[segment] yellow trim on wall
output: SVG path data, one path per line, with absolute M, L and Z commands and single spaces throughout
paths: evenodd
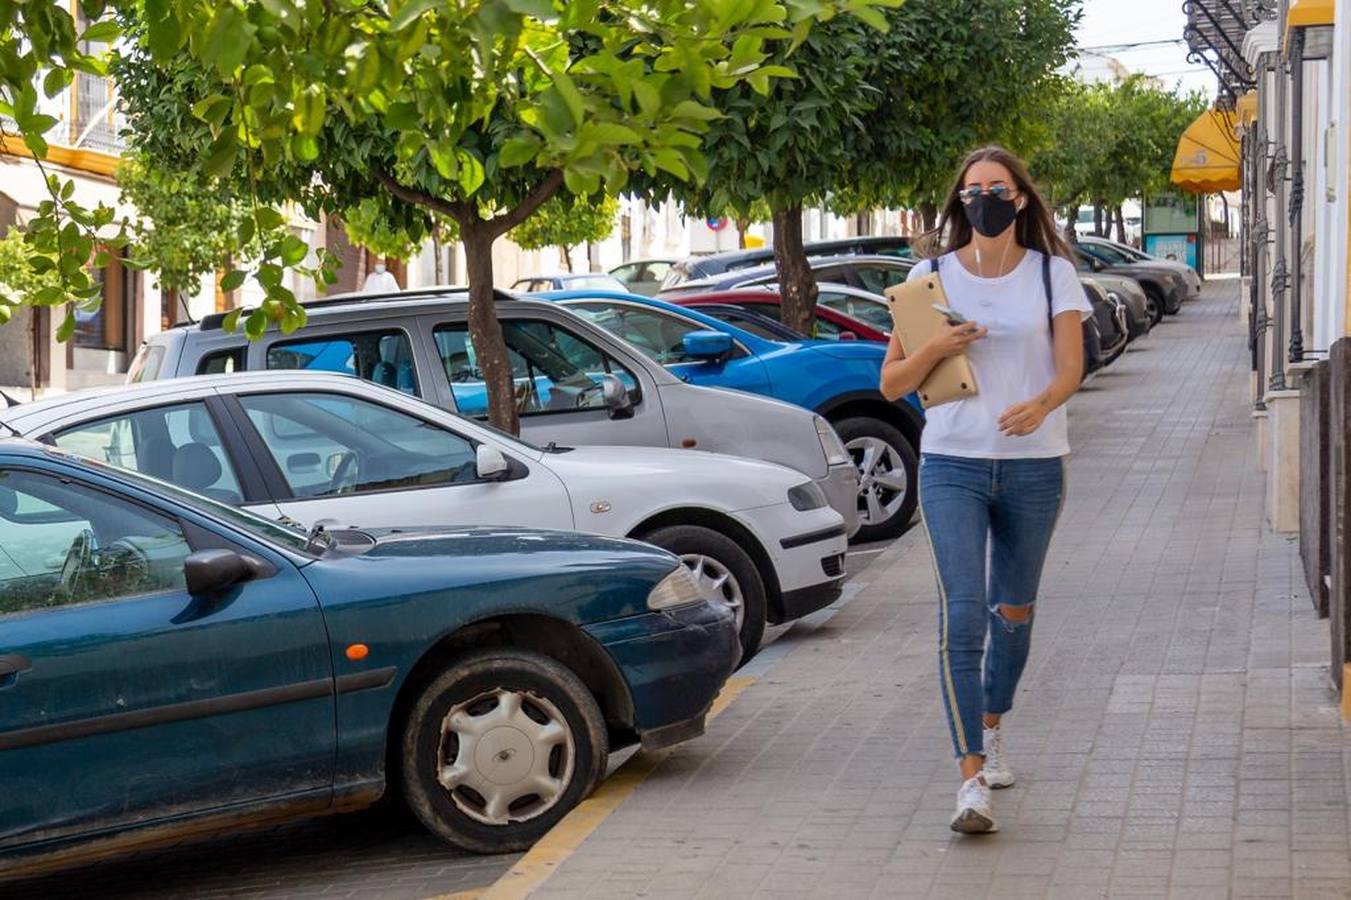
M 120 157 L 98 151 L 85 149 L 75 149 L 57 146 L 51 146 L 44 161 L 76 170 L 113 177 L 121 162 Z M 36 158 L 27 146 L 17 139 L 6 142 L 0 153 L 8 155 L 29 158 Z

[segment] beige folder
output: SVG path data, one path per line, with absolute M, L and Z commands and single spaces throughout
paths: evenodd
M 945 322 L 943 315 L 933 309 L 933 305 L 949 305 L 937 272 L 890 287 L 885 292 L 891 311 L 894 329 L 906 355 L 912 354 L 935 334 Z M 945 359 L 933 368 L 918 390 L 921 403 L 926 409 L 975 395 L 978 389 L 968 358 L 963 354 Z

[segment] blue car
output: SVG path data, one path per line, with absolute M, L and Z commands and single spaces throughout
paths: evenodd
M 830 421 L 858 465 L 860 482 L 858 503 L 861 527 L 854 540 L 869 541 L 895 537 L 909 526 L 916 507 L 917 452 L 924 418 L 914 397 L 898 403 L 888 402 L 879 391 L 880 370 L 887 346 L 867 341 L 774 340 L 690 308 L 633 294 L 591 291 L 561 291 L 531 295 L 557 301 L 625 340 L 687 382 L 712 387 L 732 388 L 768 396 L 813 410 Z
M 676 557 L 645 544 L 582 534 L 506 528 L 300 531 L 145 477 L 27 441 L 0 438 L 0 877 L 21 876 L 73 860 L 263 821 L 348 810 L 371 804 L 395 784 L 419 819 L 440 838 L 479 852 L 525 849 L 589 793 L 604 775 L 608 750 L 630 742 L 656 749 L 700 735 L 708 708 L 740 656 L 731 609 L 707 602 Z

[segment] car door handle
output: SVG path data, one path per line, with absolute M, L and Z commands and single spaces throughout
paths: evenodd
M 27 657 L 20 654 L 11 654 L 7 655 L 0 655 L 0 688 L 8 687 L 16 682 L 18 674 L 31 670 L 33 662 Z

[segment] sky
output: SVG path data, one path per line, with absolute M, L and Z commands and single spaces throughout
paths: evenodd
M 1212 98 L 1216 92 L 1216 77 L 1202 64 L 1187 63 L 1187 46 L 1180 41 L 1186 21 L 1181 0 L 1084 0 L 1082 20 L 1075 36 L 1080 48 L 1105 48 L 1095 51 L 1114 57 L 1132 71 L 1158 76 L 1167 88 L 1180 81 L 1185 89 L 1202 89 Z M 1125 49 L 1121 44 L 1178 39 L 1175 43 Z

